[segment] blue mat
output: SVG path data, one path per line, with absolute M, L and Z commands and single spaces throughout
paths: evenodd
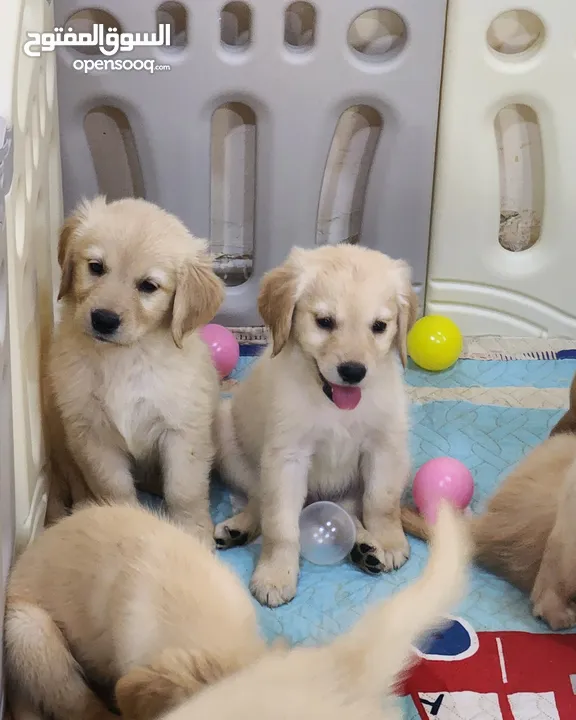
M 470 507 L 477 512 L 497 486 L 500 480 L 518 460 L 547 436 L 564 411 L 474 404 L 462 401 L 441 401 L 412 405 L 412 426 L 411 443 L 414 469 L 436 456 L 449 455 L 462 461 L 470 468 L 475 480 L 475 494 Z M 295 643 L 314 643 L 328 639 L 350 627 L 367 605 L 382 599 L 419 575 L 427 559 L 427 545 L 421 541 L 410 538 L 412 555 L 405 566 L 398 571 L 378 577 L 369 577 L 348 563 L 333 567 L 319 567 L 303 561 L 297 596 L 289 605 L 271 610 L 256 603 L 264 631 L 271 638 L 281 633 Z M 416 386 L 451 387 L 530 387 L 549 388 L 568 387 L 576 369 L 576 359 L 542 361 L 488 361 L 462 360 L 451 370 L 441 373 L 428 373 L 410 366 L 406 374 L 406 384 Z M 527 598 L 504 582 L 481 570 L 473 569 L 471 592 L 457 612 L 479 630 L 515 630 L 547 632 L 546 626 L 532 617 Z M 249 546 L 221 552 L 220 556 L 248 583 L 259 553 L 259 541 Z M 230 516 L 232 509 L 227 492 L 216 481 L 212 496 L 213 517 L 217 522 Z M 243 354 L 231 378 L 240 381 L 256 358 Z
M 476 512 L 498 484 L 501 477 L 529 450 L 545 438 L 562 413 L 557 411 L 479 406 L 464 402 L 433 402 L 413 407 L 412 449 L 415 469 L 434 456 L 449 455 L 462 461 L 470 468 L 475 480 L 475 494 L 471 506 Z M 257 604 L 264 630 L 270 638 L 280 633 L 295 643 L 313 643 L 326 640 L 350 627 L 367 605 L 387 597 L 405 583 L 414 579 L 421 573 L 427 558 L 427 545 L 421 541 L 410 538 L 412 557 L 399 571 L 374 578 L 366 575 L 347 562 L 335 567 L 317 567 L 303 560 L 297 596 L 290 604 L 274 609 L 263 608 Z M 456 613 L 469 621 L 476 630 L 518 630 L 547 633 L 547 627 L 532 617 L 527 598 L 505 582 L 479 569 L 473 569 L 471 592 Z M 248 583 L 259 552 L 259 544 L 222 552 L 220 556 Z M 217 485 L 213 493 L 213 514 L 216 522 L 230 516 L 231 507 L 227 492 Z

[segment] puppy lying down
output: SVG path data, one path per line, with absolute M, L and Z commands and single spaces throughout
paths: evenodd
M 86 506 L 43 532 L 17 559 L 9 579 L 5 626 L 5 664 L 9 702 L 16 720 L 38 713 L 53 720 L 117 720 L 88 685 L 112 690 L 117 682 L 116 701 L 125 719 L 148 720 L 177 705 L 205 685 L 256 660 L 267 648 L 260 635 L 252 599 L 237 576 L 191 535 L 140 507 L 120 506 Z
M 482 566 L 506 579 L 521 590 L 530 594 L 534 615 L 545 620 L 554 631 L 576 625 L 576 494 L 576 434 L 558 432 L 531 451 L 510 473 L 490 500 L 484 512 L 469 521 L 475 557 Z M 413 509 L 406 507 L 402 510 L 403 526 L 407 532 L 423 539 L 427 538 L 429 530 L 425 520 Z
M 271 651 L 249 666 L 207 688 L 175 710 L 163 716 L 163 720 L 399 720 L 401 714 L 394 701 L 393 690 L 401 675 L 409 666 L 412 656 L 412 644 L 426 633 L 442 625 L 441 616 L 450 611 L 465 589 L 469 547 L 466 527 L 453 511 L 444 504 L 440 509 L 428 564 L 420 579 L 390 599 L 369 610 L 351 631 L 324 647 Z

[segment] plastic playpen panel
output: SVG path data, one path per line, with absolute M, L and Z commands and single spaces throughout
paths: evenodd
M 2 46 L 0 56 L 7 81 L 0 89 L 0 139 L 3 181 L 1 185 L 3 210 L 0 282 L 8 285 L 9 322 L 3 335 L 6 343 L 2 345 L 2 444 L 1 463 L 13 463 L 13 472 L 6 472 L 3 464 L 0 485 L 3 542 L 6 523 L 10 522 L 10 512 L 14 512 L 17 543 L 25 543 L 43 521 L 46 496 L 43 472 L 44 454 L 41 420 L 40 364 L 44 346 L 53 324 L 55 261 L 55 241 L 62 218 L 59 141 L 57 112 L 55 56 L 47 53 L 38 58 L 27 57 L 22 51 L 27 32 L 54 30 L 53 8 L 44 0 L 24 0 L 7 5 L 2 12 Z M 6 304 L 0 297 L 0 310 L 4 313 Z M 9 400 L 6 382 L 10 382 L 11 406 Z M 12 407 L 12 426 L 7 410 Z M 8 439 L 13 432 L 13 443 Z
M 538 0 L 522 4 L 521 19 L 532 35 L 517 48 L 492 49 L 488 31 L 496 17 L 519 24 L 510 11 L 515 7 L 502 0 L 451 0 L 446 37 L 446 61 L 443 78 L 433 223 L 426 311 L 447 314 L 457 321 L 467 335 L 576 336 L 576 296 L 573 288 L 576 263 L 574 181 L 576 162 L 576 135 L 574 131 L 574 93 L 568 89 L 576 87 L 576 4 Z M 525 147 L 534 143 L 534 132 L 518 138 L 508 166 L 500 167 L 494 124 L 501 110 L 520 107 L 520 112 L 541 135 L 541 156 L 525 161 L 525 184 L 533 189 L 528 194 L 540 199 L 542 218 L 538 237 L 529 238 L 524 249 L 508 250 L 501 226 L 508 221 L 503 188 L 522 160 Z M 527 197 L 517 207 L 519 218 L 534 198 Z
M 250 4 L 252 28 L 248 47 L 229 47 L 221 42 L 221 1 L 185 2 L 188 18 L 187 46 L 178 49 L 140 48 L 124 55 L 132 59 L 151 59 L 171 67 L 168 72 L 123 71 L 81 72 L 72 65 L 80 56 L 78 49 L 59 50 L 58 67 L 64 209 L 68 213 L 83 195 L 92 196 L 101 190 L 85 129 L 85 116 L 94 107 L 111 107 L 120 110 L 129 121 L 141 169 L 145 197 L 178 215 L 196 236 L 211 237 L 211 137 L 214 112 L 226 103 L 242 103 L 254 113 L 256 122 L 254 248 L 252 275 L 242 284 L 230 288 L 218 320 L 234 326 L 262 324 L 256 309 L 257 288 L 263 273 L 283 260 L 293 245 L 312 246 L 317 242 L 319 202 L 327 161 L 338 120 L 349 107 L 367 106 L 380 116 L 383 129 L 373 155 L 363 208 L 360 242 L 412 262 L 416 286 L 423 287 L 426 277 L 436 132 L 446 7 L 445 0 L 394 0 L 385 7 L 402 18 L 405 29 L 404 46 L 381 57 L 356 51 L 346 43 L 350 26 L 359 15 L 375 7 L 365 0 L 335 0 L 317 5 L 313 46 L 294 49 L 284 45 L 286 0 L 261 0 Z M 145 0 L 118 2 L 102 0 L 97 8 L 108 13 L 123 32 L 148 32 L 156 29 L 158 3 Z M 86 6 L 76 0 L 55 0 L 56 22 L 63 27 Z
M 14 518 L 13 447 L 12 404 L 10 361 L 10 330 L 8 288 L 8 266 L 4 198 L 4 192 L 11 180 L 11 150 L 12 140 L 7 128 L 6 122 L 0 119 L 0 541 L 1 545 L 0 562 L 0 613 L 4 613 L 4 589 L 12 559 L 13 543 L 15 528 Z M 0 658 L 0 678 L 1 676 L 2 658 Z

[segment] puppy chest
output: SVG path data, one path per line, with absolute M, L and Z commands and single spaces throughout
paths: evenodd
M 167 417 L 170 405 L 169 400 L 166 396 L 166 388 L 159 378 L 145 372 L 138 372 L 138 368 L 133 371 L 120 373 L 108 384 L 103 397 L 104 411 L 110 423 L 121 435 L 126 443 L 128 451 L 135 457 L 147 454 L 167 425 Z
M 308 482 L 310 490 L 321 494 L 339 492 L 349 487 L 358 478 L 360 453 L 360 441 L 345 429 L 339 428 L 336 432 L 328 433 L 316 441 Z

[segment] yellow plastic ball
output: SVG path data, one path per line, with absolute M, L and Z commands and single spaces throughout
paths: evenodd
M 423 369 L 430 371 L 442 371 L 452 366 L 457 360 L 462 352 L 463 342 L 463 337 L 458 327 L 453 321 L 446 317 L 438 315 L 424 316 L 416 322 L 409 333 L 407 339 L 407 345 L 408 353 L 414 363 Z

